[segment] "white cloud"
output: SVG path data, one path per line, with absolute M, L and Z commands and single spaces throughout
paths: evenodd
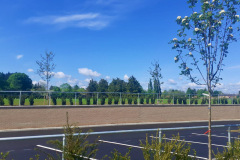
M 110 79 L 110 76 L 108 76 L 104 77 L 108 80 Z
M 89 83 L 91 79 L 88 78 L 84 80 L 84 81 Z
M 37 81 L 32 81 L 33 86 L 34 85 L 38 83 Z
M 29 69 L 26 71 L 30 72 L 34 72 L 34 70 L 33 69 Z
M 26 20 L 27 23 L 35 23 L 51 25 L 56 25 L 62 27 L 60 28 L 75 27 L 84 28 L 97 29 L 101 29 L 107 27 L 109 23 L 110 19 L 110 17 L 101 15 L 102 14 L 96 13 L 88 13 L 84 14 L 77 14 L 58 16 L 50 16 L 36 17 L 32 17 Z
M 62 72 L 55 72 L 57 73 L 53 73 L 55 78 L 61 79 L 64 78 L 70 78 L 72 76 L 68 75 L 67 75 Z
M 18 59 L 20 59 L 24 56 L 22 55 L 17 55 L 16 58 Z
M 170 85 L 175 85 L 178 84 L 174 81 L 176 80 L 170 79 L 168 79 L 169 86 Z
M 126 80 L 126 82 L 129 78 L 127 74 L 124 75 L 124 80 Z
M 97 72 L 87 68 L 80 68 L 79 67 L 78 72 L 83 75 L 97 77 L 101 76 L 101 74 Z

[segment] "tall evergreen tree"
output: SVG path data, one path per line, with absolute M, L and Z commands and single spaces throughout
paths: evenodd
M 127 88 L 128 92 L 133 93 L 141 93 L 142 89 L 142 87 L 135 77 L 133 76 L 131 76 L 128 81 L 127 86 Z
M 151 76 L 152 76 L 154 84 L 154 91 L 160 95 L 160 97 L 162 93 L 161 89 L 161 85 L 164 83 L 160 81 L 163 77 L 162 78 L 161 69 L 158 61 L 154 61 L 156 62 L 152 63 L 153 69 L 150 67 L 150 71 L 149 71 Z
M 98 86 L 98 85 L 97 81 L 95 81 L 92 79 L 91 79 L 87 88 L 87 92 L 97 92 Z
M 111 92 L 126 92 L 127 90 L 127 86 L 126 88 L 127 84 L 124 80 L 119 79 L 121 78 L 115 78 L 117 79 L 113 79 L 111 83 L 109 84 L 108 91 Z
M 152 79 L 150 79 L 148 85 L 148 92 L 151 92 L 149 93 L 153 92 L 153 88 Z

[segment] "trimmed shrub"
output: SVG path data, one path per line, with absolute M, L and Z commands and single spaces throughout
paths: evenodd
M 95 98 L 93 98 L 93 105 L 97 105 L 97 99 Z
M 4 104 L 4 98 L 0 96 L 0 106 L 3 106 Z
M 122 99 L 122 104 L 124 105 L 126 103 L 125 99 Z
M 90 98 L 86 98 L 86 104 L 89 105 L 90 105 Z
M 197 105 L 198 103 L 198 99 L 195 99 L 194 103 Z
M 25 103 L 26 96 L 24 95 L 21 96 L 20 104 L 22 105 L 26 104 Z
M 105 103 L 105 98 L 102 98 L 101 101 L 101 105 L 104 105 Z
M 205 104 L 206 102 L 205 98 L 204 100 L 203 98 L 201 104 Z
M 213 104 L 217 104 L 217 99 L 214 98 L 213 100 Z
M 146 98 L 146 104 L 149 104 L 149 98 Z
M 132 98 L 128 98 L 128 104 L 132 104 Z
M 138 103 L 138 99 L 136 98 L 134 98 L 133 101 L 134 104 L 137 104 Z
M 82 105 L 82 97 L 79 97 L 79 105 Z
M 73 101 L 72 98 L 69 98 L 70 105 L 73 105 Z
M 117 105 L 119 101 L 119 99 L 117 98 L 114 99 L 114 104 Z
M 32 105 L 34 104 L 34 96 L 31 95 L 29 98 L 29 102 L 31 106 Z M 56 100 L 56 99 L 55 98 L 55 100 Z
M 174 98 L 174 104 L 177 104 L 177 98 Z
M 171 104 L 171 100 L 173 99 L 169 98 L 167 100 L 168 104 Z
M 140 104 L 144 104 L 144 99 L 142 98 L 140 98 Z
M 8 96 L 8 99 L 9 105 L 13 106 L 14 98 L 12 96 Z
M 151 98 L 151 104 L 155 104 L 155 98 Z
M 183 99 L 182 98 L 178 98 L 178 104 L 182 104 L 183 103 Z
M 190 104 L 194 104 L 194 99 L 190 99 Z
M 61 98 L 62 102 L 62 105 L 66 105 L 66 99 L 65 98 Z
M 108 104 L 111 105 L 112 103 L 112 98 L 108 98 Z
M 187 104 L 187 102 L 186 98 L 182 98 L 184 99 L 182 100 L 183 104 Z

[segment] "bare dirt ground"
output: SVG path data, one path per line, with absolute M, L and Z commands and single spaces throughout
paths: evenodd
M 130 106 L 94 106 L 96 107 L 88 106 L 84 106 L 72 107 L 70 106 L 60 107 L 8 107 L 0 108 L 0 130 L 9 129 L 39 128 L 52 127 L 63 127 L 66 123 L 66 112 L 68 112 L 69 116 L 70 123 L 74 123 L 79 126 L 92 125 L 114 124 L 127 123 L 138 123 L 159 122 L 182 121 L 187 121 L 208 120 L 208 106 L 173 106 L 153 105 L 149 106 L 143 105 L 140 106 L 136 105 Z M 240 119 L 240 106 L 212 106 L 212 120 L 233 120 Z

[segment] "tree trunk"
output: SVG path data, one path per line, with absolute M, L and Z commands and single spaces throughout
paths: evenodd
M 209 92 L 209 100 L 208 113 L 209 117 L 208 128 L 208 148 L 209 156 L 209 160 L 212 160 L 212 154 L 211 139 L 211 92 Z

